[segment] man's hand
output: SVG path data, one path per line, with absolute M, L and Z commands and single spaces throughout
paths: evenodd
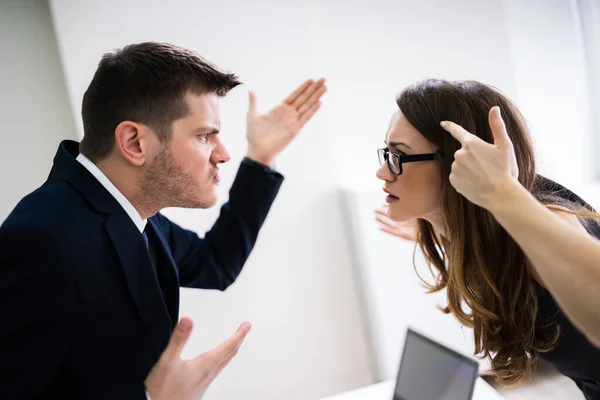
M 265 114 L 258 114 L 256 95 L 251 91 L 249 95 L 249 109 L 247 117 L 248 158 L 266 165 L 272 165 L 275 159 L 297 135 L 306 122 L 317 112 L 321 104 L 320 99 L 327 90 L 324 78 L 315 81 L 311 79 L 302 84 L 281 103 Z
M 416 220 L 411 220 L 403 222 L 397 222 L 390 219 L 387 214 L 388 204 L 380 207 L 375 210 L 375 217 L 380 225 L 380 230 L 395 236 L 411 241 L 417 241 L 417 231 Z
M 240 326 L 235 334 L 226 341 L 214 349 L 201 355 L 194 359 L 185 361 L 181 359 L 181 352 L 191 333 L 192 327 L 192 321 L 184 316 L 180 321 L 175 329 L 168 345 L 157 363 L 152 369 L 146 379 L 145 384 L 148 394 L 152 400 L 200 400 L 212 382 L 237 353 L 239 348 L 251 327 L 249 323 L 245 323 Z
M 499 107 L 493 107 L 489 114 L 489 122 L 494 139 L 494 144 L 489 144 L 467 131 L 459 125 L 449 121 L 442 121 L 441 126 L 461 143 L 461 148 L 456 152 L 449 179 L 456 190 L 472 202 L 493 212 L 495 207 L 500 206 L 510 190 L 520 185 L 518 181 L 518 167 L 512 143 L 507 133 L 505 124 L 501 116 Z

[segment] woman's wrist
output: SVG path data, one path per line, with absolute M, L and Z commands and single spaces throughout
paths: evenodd
M 505 216 L 508 214 L 513 214 L 518 213 L 520 207 L 526 204 L 528 200 L 533 197 L 527 189 L 525 189 L 516 179 L 512 179 L 507 181 L 491 200 L 488 210 L 497 218 Z

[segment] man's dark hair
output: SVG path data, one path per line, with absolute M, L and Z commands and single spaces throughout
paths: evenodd
M 174 121 L 183 117 L 189 112 L 185 97 L 188 91 L 198 95 L 208 93 L 224 96 L 240 83 L 236 75 L 225 72 L 192 51 L 166 43 L 146 42 L 127 46 L 114 52 L 104 54 L 93 78 L 83 97 L 82 110 L 84 137 L 80 145 L 80 152 L 95 162 L 107 157 L 112 150 L 115 143 L 114 133 L 117 126 L 124 121 L 132 121 L 150 126 L 156 131 L 162 141 L 169 141 L 171 132 L 171 126 Z

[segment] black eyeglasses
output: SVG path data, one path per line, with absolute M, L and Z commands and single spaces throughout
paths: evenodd
M 380 165 L 382 165 L 386 162 L 389 169 L 392 174 L 397 176 L 402 174 L 403 171 L 402 166 L 403 163 L 435 160 L 441 159 L 442 154 L 439 152 L 423 154 L 409 155 L 390 152 L 387 148 L 382 148 L 377 150 Z

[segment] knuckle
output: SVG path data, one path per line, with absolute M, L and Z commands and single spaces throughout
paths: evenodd
M 454 156 L 455 162 L 452 164 L 454 165 L 461 162 L 462 161 L 467 157 L 467 150 L 469 150 L 464 148 L 460 150 L 458 150 L 455 154 L 455 158 Z

